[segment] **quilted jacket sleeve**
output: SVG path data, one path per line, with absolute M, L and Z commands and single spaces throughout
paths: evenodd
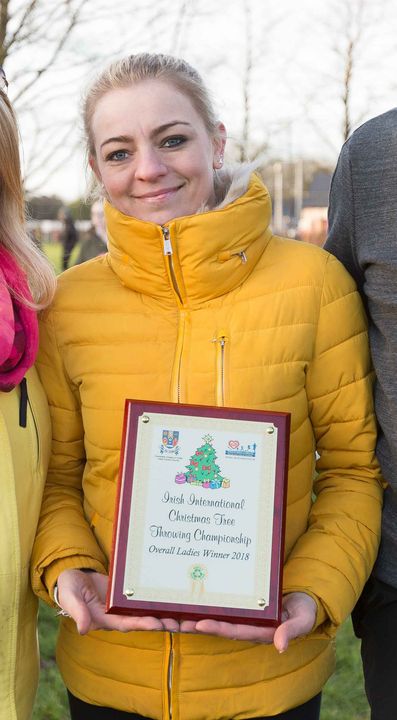
M 78 391 L 70 382 L 64 370 L 61 354 L 57 346 L 52 313 L 47 313 L 41 323 L 40 334 L 40 350 L 38 362 L 38 370 L 49 401 L 53 430 L 52 452 L 37 533 L 32 556 L 32 583 L 34 591 L 43 599 L 48 602 L 59 573 L 68 568 L 87 567 L 102 573 L 106 572 L 106 560 L 84 516 L 82 500 L 82 479 L 85 461 L 84 438 Z
M 321 630 L 332 633 L 351 611 L 371 570 L 376 557 L 379 539 L 382 496 L 382 482 L 379 467 L 375 456 L 376 428 L 372 400 L 372 375 L 368 347 L 365 318 L 360 297 L 350 276 L 335 258 L 328 256 L 324 279 L 313 358 L 308 367 L 306 387 L 310 415 L 318 454 L 317 475 L 314 487 L 315 499 L 309 516 L 307 532 L 296 543 L 286 563 L 284 578 L 284 592 L 297 590 L 310 593 L 319 603 L 317 625 L 325 622 Z

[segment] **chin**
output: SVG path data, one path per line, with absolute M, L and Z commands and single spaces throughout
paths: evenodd
M 150 222 L 161 226 L 177 218 L 195 214 L 199 208 L 185 207 L 172 207 L 144 208 L 131 205 L 121 207 L 120 203 L 118 207 L 124 214 L 145 222 Z
M 186 215 L 190 214 L 190 212 L 186 210 L 186 211 L 176 209 L 171 211 L 156 212 L 148 215 L 144 218 L 143 216 L 141 219 L 160 225 L 164 225 L 170 222 L 176 218 L 182 217 Z

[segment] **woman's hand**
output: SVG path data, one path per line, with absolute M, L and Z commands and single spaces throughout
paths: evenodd
M 179 623 L 174 619 L 106 614 L 105 609 L 105 602 L 108 583 L 108 576 L 95 572 L 85 572 L 75 569 L 67 569 L 60 574 L 57 581 L 58 591 L 58 602 L 62 609 L 75 621 L 78 632 L 82 635 L 90 631 L 100 629 L 126 632 L 136 630 L 179 631 Z
M 315 622 L 317 607 L 315 601 L 307 594 L 300 592 L 295 592 L 284 596 L 282 604 L 282 623 L 276 628 L 236 624 L 207 619 L 196 622 L 188 621 L 181 622 L 180 632 L 195 632 L 215 635 L 231 639 L 273 644 L 280 654 L 288 648 L 289 640 L 305 635 L 311 631 Z

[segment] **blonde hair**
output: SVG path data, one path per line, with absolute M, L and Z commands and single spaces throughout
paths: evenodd
M 14 258 L 26 274 L 28 283 L 33 297 L 33 303 L 23 298 L 18 299 L 36 309 L 44 308 L 51 302 L 55 289 L 55 274 L 47 259 L 36 246 L 29 236 L 26 229 L 25 204 L 20 163 L 18 128 L 14 112 L 6 95 L 0 91 L 0 242 L 4 247 Z
M 112 63 L 100 74 L 87 91 L 83 103 L 83 119 L 87 148 L 87 157 L 95 157 L 95 146 L 92 128 L 92 119 L 98 102 L 105 94 L 114 89 L 127 87 L 151 79 L 158 79 L 169 83 L 190 99 L 195 109 L 203 121 L 209 135 L 215 137 L 218 133 L 218 123 L 209 93 L 199 73 L 183 59 L 163 54 L 142 53 L 128 56 Z M 96 184 L 95 178 L 93 178 L 93 188 Z

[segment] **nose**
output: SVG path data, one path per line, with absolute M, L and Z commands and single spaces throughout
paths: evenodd
M 167 168 L 157 149 L 152 147 L 149 147 L 142 149 L 137 153 L 136 160 L 135 175 L 137 179 L 146 181 L 153 181 L 167 173 Z

